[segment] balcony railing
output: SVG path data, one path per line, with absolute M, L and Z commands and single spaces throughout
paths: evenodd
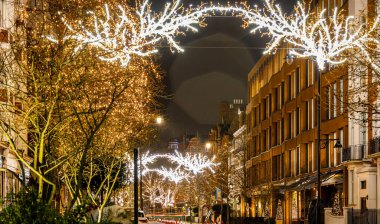
M 359 145 L 353 145 L 347 148 L 344 148 L 342 151 L 342 162 L 350 161 L 361 160 L 367 158 L 368 154 L 368 151 L 366 145 L 361 144 Z
M 380 151 L 380 136 L 374 138 L 370 141 L 369 152 L 367 153 L 372 154 L 379 153 Z

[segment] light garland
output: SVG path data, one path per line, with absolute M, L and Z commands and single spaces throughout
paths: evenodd
M 165 179 L 166 179 L 175 183 L 178 184 L 183 181 L 188 180 L 189 174 L 186 172 L 182 170 L 177 168 L 177 169 L 170 168 L 168 169 L 164 167 L 159 168 L 161 169 L 152 169 L 148 171 L 153 172 L 154 172 L 162 176 L 164 180 Z
M 211 159 L 199 153 L 192 155 L 188 153 L 185 155 L 183 155 L 177 151 L 171 154 L 152 154 L 151 155 L 149 151 L 142 155 L 141 160 L 141 164 L 142 168 L 140 168 L 140 163 L 138 163 L 138 174 L 141 170 L 143 176 L 153 172 L 159 174 L 162 178 L 176 183 L 177 184 L 183 181 L 187 181 L 191 176 L 191 174 L 196 175 L 203 172 L 207 170 L 211 171 L 212 173 L 216 172 L 212 169 L 220 164 L 214 162 L 215 156 Z M 178 167 L 174 168 L 176 169 L 163 167 L 153 169 L 149 168 L 149 165 L 154 164 L 159 158 L 163 159 L 167 159 Z M 128 173 L 133 173 L 134 167 L 131 157 L 127 155 L 126 160 L 131 162 L 126 164 Z M 133 182 L 132 176 L 128 181 Z
M 147 180 L 143 180 L 144 186 L 143 190 L 143 194 L 144 198 L 148 200 L 151 204 L 155 205 L 156 203 L 160 204 L 164 207 L 173 206 L 175 202 L 175 197 L 178 191 L 178 186 L 176 185 L 169 184 L 165 184 L 160 180 L 156 178 L 152 175 L 148 175 L 146 179 Z
M 117 7 L 118 13 L 111 13 L 109 5 L 105 4 L 100 17 L 94 11 L 87 11 L 93 17 L 91 26 L 85 25 L 83 21 L 78 21 L 79 27 L 75 26 L 69 21 L 62 17 L 62 21 L 66 27 L 72 34 L 63 37 L 62 41 L 72 40 L 76 42 L 77 46 L 74 50 L 74 53 L 88 45 L 99 50 L 102 54 L 97 56 L 102 60 L 112 62 L 118 61 L 123 66 L 127 66 L 133 56 L 145 57 L 158 53 L 158 46 L 161 42 L 166 41 L 170 47 L 172 51 L 183 52 L 184 50 L 175 39 L 177 36 L 184 35 L 184 31 L 198 32 L 198 28 L 194 25 L 205 26 L 204 18 L 214 12 L 234 12 L 238 9 L 229 5 L 225 7 L 224 6 L 209 4 L 202 4 L 197 7 L 184 8 L 180 0 L 174 0 L 170 3 L 166 3 L 163 11 L 159 13 L 154 13 L 151 8 L 151 4 L 150 0 L 145 0 L 137 6 L 135 10 L 119 5 Z M 59 43 L 58 39 L 52 35 L 45 35 L 47 39 L 55 43 Z
M 267 54 L 275 51 L 282 41 L 289 43 L 294 47 L 289 52 L 290 55 L 302 58 L 311 58 L 316 61 L 320 70 L 324 69 L 326 63 L 334 65 L 343 63 L 347 60 L 342 55 L 350 50 L 358 50 L 370 61 L 372 61 L 367 49 L 369 43 L 380 43 L 377 39 L 371 37 L 371 33 L 373 33 L 377 27 L 379 22 L 379 17 L 376 18 L 374 22 L 370 27 L 366 28 L 361 23 L 358 27 L 354 27 L 354 16 L 349 16 L 345 19 L 339 17 L 337 8 L 335 8 L 333 16 L 326 18 L 326 9 L 322 10 L 318 16 L 308 11 L 299 1 L 295 9 L 295 14 L 291 16 L 286 16 L 282 11 L 279 5 L 274 5 L 272 0 L 265 0 L 265 6 L 264 10 L 257 7 L 251 9 L 246 6 L 246 9 L 237 9 L 242 17 L 245 21 L 247 26 L 252 25 L 256 27 L 251 32 L 260 31 L 271 37 L 271 41 L 267 44 L 267 50 L 263 53 Z M 318 17 L 313 22 L 313 16 Z
M 152 13 L 150 0 L 144 0 L 135 12 L 120 5 L 117 6 L 119 12 L 112 16 L 108 4 L 105 5 L 102 13 L 104 18 L 98 17 L 94 11 L 87 12 L 93 16 L 93 21 L 92 28 L 87 26 L 81 20 L 79 23 L 80 29 L 74 28 L 72 24 L 63 17 L 62 20 L 64 24 L 72 34 L 64 37 L 63 40 L 74 40 L 78 45 L 74 52 L 75 52 L 87 45 L 94 47 L 103 53 L 97 57 L 102 60 L 107 61 L 119 61 L 122 66 L 127 66 L 133 55 L 144 57 L 157 53 L 157 49 L 156 45 L 162 41 L 166 40 L 172 49 L 180 52 L 184 51 L 175 40 L 175 36 L 183 34 L 182 29 L 197 31 L 194 24 L 202 24 L 202 19 L 205 13 L 208 9 L 198 8 L 194 9 L 190 8 L 185 10 L 180 3 L 180 0 L 175 0 L 171 3 L 166 4 L 163 12 L 157 14 Z M 48 34 L 46 38 L 53 42 L 58 43 L 58 39 Z
M 64 24 L 72 34 L 65 36 L 63 40 L 73 40 L 78 43 L 75 52 L 87 45 L 94 47 L 102 52 L 98 59 L 111 62 L 119 61 L 122 66 L 127 66 L 133 56 L 147 57 L 158 52 L 157 46 L 163 41 L 167 42 L 172 51 L 184 52 L 184 50 L 175 39 L 176 36 L 184 35 L 184 30 L 197 31 L 196 24 L 204 26 L 204 17 L 216 12 L 237 14 L 244 19 L 246 27 L 252 25 L 256 27 L 251 32 L 260 31 L 272 38 L 267 47 L 265 54 L 274 52 L 283 40 L 295 47 L 289 51 L 290 55 L 305 58 L 312 58 L 317 62 L 319 69 L 324 69 L 325 64 L 341 64 L 347 60 L 341 56 L 343 52 L 354 49 L 359 49 L 367 59 L 371 59 L 366 49 L 370 42 L 379 44 L 378 40 L 369 36 L 378 27 L 379 17 L 376 18 L 372 26 L 366 29 L 361 23 L 357 28 L 353 28 L 353 17 L 349 16 L 345 19 L 339 18 L 337 7 L 332 17 L 326 18 L 326 9 L 322 10 L 318 16 L 311 12 L 299 2 L 295 8 L 295 13 L 290 16 L 285 15 L 278 4 L 274 5 L 272 0 L 265 0 L 264 9 L 258 8 L 257 4 L 252 8 L 246 4 L 231 6 L 210 5 L 203 4 L 195 8 L 191 7 L 185 9 L 179 0 L 166 4 L 163 11 L 159 13 L 152 12 L 150 0 L 144 0 L 134 11 L 130 8 L 125 8 L 120 5 L 117 6 L 119 13 L 111 14 L 109 6 L 105 4 L 101 17 L 97 16 L 95 12 L 89 11 L 93 18 L 92 28 L 84 25 L 83 21 L 79 21 L 80 31 L 62 16 L 62 20 Z M 49 40 L 58 43 L 59 41 L 54 36 L 48 35 Z M 314 16 L 318 17 L 313 21 Z
M 193 155 L 189 153 L 186 153 L 186 155 L 183 155 L 177 151 L 176 150 L 174 154 L 168 154 L 167 157 L 169 160 L 179 165 L 178 166 L 177 168 L 182 167 L 186 170 L 191 172 L 195 175 L 203 172 L 208 169 L 209 170 L 213 173 L 215 172 L 213 168 L 219 165 L 218 163 L 214 163 L 213 161 L 215 160 L 215 156 L 210 160 L 208 157 L 203 155 L 199 153 Z

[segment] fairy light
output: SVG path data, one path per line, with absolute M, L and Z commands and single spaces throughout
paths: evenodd
M 175 202 L 175 196 L 177 195 L 178 191 L 178 185 L 174 184 L 168 184 L 163 182 L 163 180 L 159 179 L 154 175 L 153 176 L 152 174 L 147 176 L 145 180 L 143 180 L 144 185 L 143 192 L 143 197 L 148 200 L 151 204 L 154 204 L 158 203 L 162 205 L 164 207 L 172 206 Z
M 246 26 L 252 25 L 256 27 L 251 32 L 261 31 L 264 35 L 270 36 L 271 40 L 267 45 L 267 50 L 263 53 L 267 54 L 275 51 L 282 41 L 289 43 L 294 47 L 289 52 L 290 55 L 302 58 L 313 58 L 317 63 L 319 69 L 323 70 L 326 64 L 338 65 L 346 61 L 342 54 L 350 50 L 358 50 L 371 62 L 371 58 L 367 50 L 369 43 L 380 43 L 377 39 L 371 37 L 371 33 L 373 33 L 377 27 L 379 22 L 379 17 L 377 17 L 372 25 L 366 28 L 362 23 L 354 28 L 354 17 L 350 16 L 344 19 L 339 16 L 337 7 L 335 8 L 334 13 L 331 17 L 326 18 L 326 10 L 322 10 L 318 15 L 311 13 L 299 1 L 295 9 L 295 13 L 290 16 L 285 15 L 282 11 L 279 5 L 274 5 L 272 0 L 265 0 L 265 5 L 264 9 L 259 8 L 255 5 L 252 9 L 245 5 L 245 9 L 239 9 L 239 14 L 245 21 Z
M 157 46 L 164 41 L 168 43 L 172 52 L 183 52 L 184 50 L 175 39 L 178 36 L 185 35 L 185 31 L 197 32 L 198 28 L 195 26 L 205 27 L 204 18 L 216 12 L 224 13 L 237 11 L 237 8 L 229 5 L 223 6 L 210 4 L 202 4 L 196 7 L 190 5 L 187 9 L 181 4 L 181 0 L 174 0 L 165 4 L 163 11 L 156 13 L 151 10 L 151 0 L 144 0 L 134 9 L 130 7 L 124 7 L 120 5 L 113 7 L 105 4 L 99 17 L 95 11 L 88 11 L 88 14 L 92 16 L 92 24 L 86 24 L 82 20 L 74 24 L 62 15 L 62 21 L 66 27 L 72 34 L 63 37 L 62 41 L 72 40 L 76 42 L 77 46 L 73 51 L 75 53 L 81 49 L 88 45 L 97 49 L 102 53 L 98 55 L 99 59 L 110 62 L 118 61 L 123 67 L 128 65 L 133 56 L 146 57 L 158 52 Z M 58 38 L 53 35 L 44 35 L 50 42 L 59 43 Z
M 111 15 L 110 7 L 106 4 L 103 9 L 102 16 L 97 16 L 95 12 L 91 11 L 87 13 L 93 16 L 91 26 L 86 26 L 81 20 L 79 23 L 79 28 L 74 26 L 62 16 L 63 23 L 73 34 L 65 36 L 62 40 L 72 40 L 76 41 L 78 45 L 74 53 L 87 45 L 94 47 L 104 53 L 98 56 L 100 59 L 106 61 L 118 61 L 123 66 L 127 66 L 134 55 L 144 57 L 157 53 L 157 49 L 154 46 L 165 40 L 173 50 L 181 52 L 184 51 L 175 40 L 175 37 L 183 34 L 182 30 L 190 30 L 196 32 L 195 24 L 202 24 L 202 19 L 207 9 L 197 8 L 192 8 L 186 9 L 180 4 L 180 0 L 175 0 L 171 3 L 166 4 L 164 10 L 160 13 L 153 13 L 151 9 L 151 4 L 149 0 L 144 0 L 136 10 L 135 12 L 129 8 L 125 8 L 120 5 L 116 6 L 118 11 Z M 52 34 L 45 37 L 50 41 L 58 43 L 59 41 Z
M 168 154 L 167 157 L 171 162 L 177 163 L 179 167 L 183 167 L 184 169 L 189 171 L 196 175 L 196 174 L 203 173 L 206 169 L 210 170 L 213 174 L 215 172 L 213 168 L 219 165 L 219 164 L 214 162 L 215 158 L 215 156 L 211 159 L 199 153 L 193 155 L 189 153 L 187 153 L 183 155 L 177 151 L 176 150 L 174 154 Z
M 211 171 L 212 173 L 216 172 L 212 169 L 220 164 L 214 162 L 215 158 L 209 159 L 208 157 L 201 154 L 200 153 L 192 155 L 188 153 L 183 155 L 177 151 L 171 154 L 152 154 L 148 151 L 142 155 L 141 160 L 141 169 L 140 167 L 140 163 L 138 163 L 138 173 L 141 170 L 143 176 L 152 173 L 156 173 L 160 175 L 163 180 L 168 180 L 176 183 L 177 184 L 181 182 L 186 181 L 191 177 L 191 174 L 195 175 L 203 172 L 207 170 Z M 155 163 L 159 159 L 167 159 L 177 167 L 175 169 L 162 166 L 159 168 L 150 168 L 149 166 Z M 126 161 L 130 161 L 126 164 L 128 173 L 133 173 L 134 166 L 131 158 L 128 154 L 126 157 Z M 130 178 L 129 181 L 133 181 Z
M 183 181 L 188 180 L 189 174 L 186 172 L 182 170 L 177 168 L 177 169 L 170 168 L 168 169 L 164 167 L 159 168 L 161 169 L 151 169 L 150 172 L 155 172 L 161 176 L 164 178 L 162 179 L 166 179 L 175 183 L 178 184 Z

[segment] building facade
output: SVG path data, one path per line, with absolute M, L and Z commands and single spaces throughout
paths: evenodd
M 20 180 L 24 180 L 28 181 L 30 174 L 29 170 L 20 163 L 11 149 L 9 140 L 2 131 L 0 134 L 0 209 L 12 202 L 15 195 L 21 189 L 22 185 Z M 20 24 L 22 20 L 21 13 L 26 7 L 26 1 L 6 1 L 2 0 L 0 3 L 0 37 L 1 57 L 8 57 L 10 54 L 10 42 L 14 39 L 12 35 Z M 1 107 L 0 112 L 1 120 L 10 122 L 7 124 L 3 125 L 3 128 L 16 122 L 16 117 L 15 112 L 9 109 L 13 107 L 18 109 L 22 109 L 22 105 L 19 101 L 14 90 L 15 83 L 11 82 L 10 74 L 6 73 L 5 69 L 0 70 L 0 101 Z M 20 153 L 26 161 L 32 162 L 30 156 L 29 158 L 27 148 L 24 142 L 20 140 L 17 141 L 17 138 L 22 137 L 26 140 L 26 132 L 22 133 L 11 133 L 14 135 L 8 136 L 12 139 Z M 10 60 L 3 60 L 2 58 L 3 67 L 7 66 Z
M 316 98 L 318 90 L 316 80 L 316 65 L 313 61 L 304 59 L 295 59 L 291 64 L 286 61 L 289 46 L 285 46 L 275 54 L 263 56 L 252 69 L 248 76 L 247 134 L 247 162 L 246 160 L 248 193 L 251 198 L 251 211 L 254 217 L 269 217 L 276 218 L 277 222 L 290 223 L 307 220 L 316 198 L 317 164 L 317 120 L 316 116 L 317 110 Z M 353 113 L 349 109 L 350 98 L 347 91 L 356 82 L 349 66 L 345 65 L 338 68 L 330 66 L 325 70 L 321 72 L 321 146 L 320 150 L 321 180 L 321 202 L 326 211 L 333 213 L 340 221 L 344 220 L 345 206 L 354 209 L 380 209 L 379 184 L 379 155 L 378 132 L 375 126 L 362 121 L 357 117 L 366 116 L 371 117 L 371 112 L 365 115 Z M 343 13 L 359 17 L 364 12 L 372 10 L 370 2 L 350 0 L 346 1 L 337 1 L 326 0 L 312 2 L 315 11 L 326 9 L 330 12 L 332 8 L 338 7 Z M 342 144 L 343 148 L 334 148 L 338 140 Z
M 229 160 L 228 164 L 229 170 L 228 174 L 229 190 L 228 201 L 231 207 L 231 217 L 236 218 L 249 217 L 249 205 L 247 205 L 246 194 L 247 191 L 246 186 L 246 171 L 245 167 L 246 147 L 246 136 L 245 113 L 244 109 L 239 109 L 238 113 L 239 125 L 237 130 L 232 134 L 232 138 L 230 142 L 229 151 Z

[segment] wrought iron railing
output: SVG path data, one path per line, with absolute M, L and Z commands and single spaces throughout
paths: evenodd
M 366 224 L 379 223 L 380 221 L 380 210 L 378 209 L 366 209 L 360 210 L 352 209 L 348 209 L 347 214 L 347 223 L 350 224 Z
M 372 154 L 379 153 L 380 151 L 380 136 L 373 138 L 370 142 L 369 148 L 369 152 L 367 153 Z
M 358 145 L 354 145 L 350 146 L 347 148 L 342 149 L 342 162 L 350 161 L 361 160 L 367 158 L 368 154 L 368 151 L 366 145 L 362 144 Z

